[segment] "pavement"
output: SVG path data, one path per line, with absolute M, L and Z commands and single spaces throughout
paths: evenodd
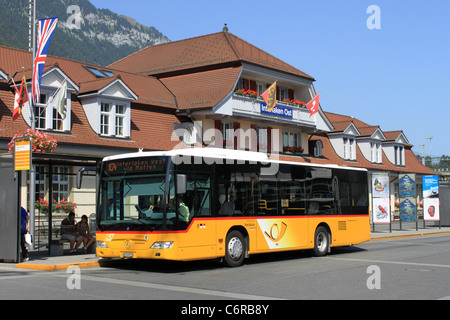
M 38 254 L 31 252 L 29 261 L 17 264 L 11 263 L 0 263 L 0 266 L 13 267 L 21 269 L 27 269 L 45 271 L 49 272 L 67 270 L 68 267 L 72 266 L 76 266 L 80 268 L 107 267 L 123 260 L 119 259 L 105 259 L 99 258 L 94 254 L 77 254 L 73 255 L 67 254 L 63 256 L 51 256 L 40 254 Z M 420 227 L 416 230 L 415 223 L 406 224 L 404 223 L 400 231 L 398 224 L 392 226 L 392 233 L 389 229 L 389 225 L 376 225 L 374 232 L 372 228 L 371 241 L 376 241 L 396 239 L 428 236 L 450 234 L 450 227 L 427 226 L 426 228 Z

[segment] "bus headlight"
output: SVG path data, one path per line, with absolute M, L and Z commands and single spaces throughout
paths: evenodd
M 103 241 L 96 241 L 96 244 L 97 248 L 108 248 L 107 244 Z
M 174 242 L 172 241 L 164 241 L 160 242 L 155 242 L 151 247 L 151 249 L 170 249 L 173 245 Z

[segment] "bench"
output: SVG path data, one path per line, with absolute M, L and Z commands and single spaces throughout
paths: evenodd
M 64 244 L 70 244 L 70 240 L 64 240 L 58 239 L 60 240 L 52 240 L 50 246 L 50 256 L 60 256 L 64 255 Z M 95 254 L 96 252 L 96 244 L 95 242 L 89 246 L 87 253 L 90 254 Z M 79 249 L 83 249 L 83 244 L 82 244 Z
M 60 256 L 64 255 L 64 244 L 66 243 L 70 243 L 70 241 L 68 240 L 52 240 L 50 246 L 50 256 Z

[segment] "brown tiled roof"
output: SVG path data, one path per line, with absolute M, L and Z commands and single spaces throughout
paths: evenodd
M 389 161 L 384 152 L 382 152 L 382 163 L 378 164 L 368 161 L 363 155 L 357 143 L 356 152 L 356 160 L 346 160 L 338 156 L 330 142 L 328 137 L 313 136 L 310 140 L 320 140 L 323 145 L 322 151 L 323 153 L 323 158 L 311 158 L 305 162 L 329 164 L 336 164 L 342 166 L 365 168 L 372 170 L 376 170 L 396 172 L 408 172 L 422 174 L 429 174 L 434 175 L 436 172 L 422 165 L 411 149 L 412 145 L 405 145 L 405 166 L 397 166 Z M 379 126 L 372 126 L 358 119 L 349 116 L 326 112 L 325 114 L 335 128 L 334 132 L 339 132 L 345 130 L 351 122 L 354 124 L 362 136 L 371 136 Z M 403 131 L 395 131 L 383 132 L 387 141 L 395 140 Z M 299 157 L 290 157 L 294 159 Z M 296 159 L 296 161 L 305 161 Z
M 224 65 L 240 65 L 245 62 L 285 72 L 309 79 L 314 80 L 312 77 L 251 44 L 228 32 L 220 32 L 212 34 L 163 44 L 150 47 L 143 49 L 110 65 L 110 68 L 118 69 L 140 74 L 151 75 L 160 77 L 177 73 L 187 73 L 197 69 L 206 68 L 211 69 L 221 67 Z
M 369 136 L 369 137 L 373 135 L 377 129 L 380 129 L 379 126 L 369 126 L 365 127 L 358 127 L 358 131 L 359 131 L 361 137 L 365 137 Z
M 48 56 L 44 70 L 48 70 L 56 65 L 75 83 L 80 86 L 80 93 L 95 92 L 100 90 L 115 80 L 119 77 L 139 98 L 132 103 L 131 114 L 131 139 L 118 139 L 102 137 L 95 133 L 90 126 L 82 106 L 77 97 L 73 94 L 71 108 L 72 114 L 71 133 L 51 132 L 49 134 L 55 137 L 60 145 L 82 145 L 103 148 L 118 148 L 135 151 L 141 148 L 148 150 L 171 150 L 179 141 L 171 141 L 174 124 L 181 122 L 175 115 L 175 101 L 173 96 L 158 79 L 152 77 L 136 75 L 126 72 L 108 69 L 117 75 L 114 77 L 98 79 L 84 67 L 91 65 L 71 60 Z M 14 96 L 5 81 L 0 81 L 0 140 L 8 142 L 16 132 L 24 132 L 29 128 L 22 117 L 16 121 L 12 121 L 12 113 L 14 102 Z M 19 72 L 17 76 L 20 80 L 22 73 L 22 67 L 31 66 L 31 52 L 0 46 L 0 68 L 10 75 Z M 32 71 L 26 70 L 25 74 L 30 80 Z M 97 66 L 92 67 L 106 69 Z
M 353 122 L 352 120 L 348 120 L 346 121 L 332 122 L 332 124 L 334 128 L 333 132 L 342 132 L 346 130 Z
M 78 100 L 74 99 L 71 104 L 72 116 L 72 127 L 70 133 L 53 132 L 47 132 L 57 140 L 59 145 L 69 144 L 70 145 L 81 145 L 98 147 L 99 149 L 104 148 L 121 148 L 136 151 L 140 148 L 147 150 L 171 150 L 179 141 L 171 141 L 173 129 L 173 125 L 180 122 L 175 115 L 159 110 L 160 108 L 141 105 L 133 106 L 131 112 L 132 125 L 130 139 L 117 139 L 101 137 L 93 131 L 89 124 L 88 120 L 81 104 Z M 8 142 L 16 132 L 24 132 L 29 128 L 22 117 L 15 121 L 12 121 L 12 112 L 14 101 L 14 96 L 12 92 L 8 90 L 7 85 L 0 85 L 0 119 L 1 123 L 0 132 L 0 140 L 5 140 Z
M 177 98 L 179 109 L 192 109 L 209 107 L 213 107 L 219 103 L 226 95 L 233 91 L 241 71 L 241 67 L 228 67 L 230 68 L 225 68 L 189 74 L 160 79 L 174 94 Z
M 56 66 L 76 84 L 80 87 L 80 92 L 86 93 L 100 90 L 113 81 L 119 76 L 122 80 L 139 98 L 137 102 L 141 104 L 169 107 L 175 109 L 175 102 L 173 97 L 170 93 L 159 80 L 153 77 L 142 76 L 123 71 L 114 70 L 72 60 L 50 56 L 48 56 L 45 65 L 44 72 Z M 26 51 L 0 46 L 0 66 L 7 74 L 12 75 L 18 72 L 16 79 L 20 79 L 22 75 L 22 67 L 25 67 L 25 75 L 29 81 L 31 78 L 31 53 Z M 113 72 L 116 76 L 108 78 L 98 78 L 86 69 L 85 66 L 103 69 Z
M 366 127 L 370 126 L 370 125 L 362 121 L 351 116 L 349 116 L 328 112 L 324 112 L 325 115 L 333 125 L 334 127 L 334 123 L 347 122 L 353 122 L 354 124 L 357 128 L 362 127 Z
M 386 141 L 394 141 L 404 132 L 401 130 L 397 130 L 399 131 L 386 131 L 382 133 L 385 135 Z

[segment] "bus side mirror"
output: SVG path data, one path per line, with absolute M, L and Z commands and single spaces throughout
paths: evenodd
M 96 172 L 97 171 L 97 167 L 83 167 L 78 171 L 77 176 L 77 188 L 80 189 L 81 189 L 83 176 L 85 171 L 92 171 Z
M 176 176 L 177 186 L 176 184 L 177 190 L 177 194 L 185 194 L 187 190 L 187 176 L 184 174 L 177 174 Z

